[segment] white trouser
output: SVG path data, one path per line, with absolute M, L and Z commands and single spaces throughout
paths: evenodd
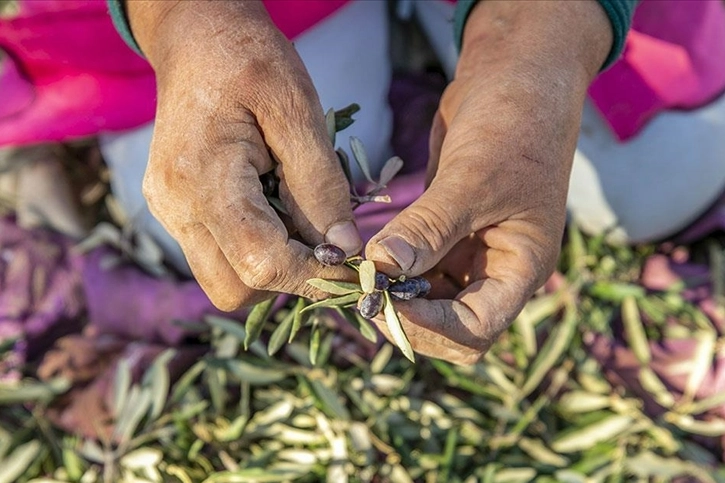
M 569 215 L 589 234 L 611 230 L 608 240 L 614 243 L 650 241 L 670 234 L 684 227 L 702 212 L 725 187 L 725 137 L 718 135 L 725 127 L 725 97 L 704 108 L 688 112 L 668 112 L 660 114 L 635 138 L 625 143 L 618 143 L 590 104 L 585 105 L 581 133 L 574 161 L 568 203 Z M 356 101 L 362 108 L 353 125 L 343 133 L 342 140 L 353 134 L 362 139 L 372 160 L 379 166 L 388 157 L 391 120 L 387 97 L 391 76 L 385 1 L 360 0 L 350 4 L 297 38 L 294 43 L 304 62 L 318 91 L 324 108 L 340 108 Z M 101 140 L 102 151 L 112 173 L 112 187 L 121 204 L 139 229 L 146 231 L 158 241 L 173 264 L 188 273 L 183 254 L 176 243 L 150 214 L 141 193 L 141 187 L 153 126 L 148 125 L 127 133 L 103 136 Z M 447 74 L 452 77 L 457 55 L 451 29 L 453 5 L 443 0 L 422 0 L 411 3 Z

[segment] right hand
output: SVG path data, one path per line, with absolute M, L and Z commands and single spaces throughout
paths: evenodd
M 348 185 L 326 131 L 323 110 L 309 75 L 291 43 L 275 28 L 260 1 L 228 2 L 161 2 L 128 2 L 128 13 L 135 38 L 157 74 L 158 102 L 153 140 L 143 188 L 152 212 L 179 243 L 198 282 L 219 309 L 231 310 L 260 301 L 278 291 L 317 299 L 326 295 L 305 283 L 313 277 L 354 281 L 355 273 L 344 267 L 322 267 L 309 248 L 325 241 L 340 246 L 350 255 L 358 252 L 363 244 L 353 221 Z M 304 243 L 290 238 L 284 224 L 263 195 L 259 175 L 274 169 L 280 180 L 280 197 Z

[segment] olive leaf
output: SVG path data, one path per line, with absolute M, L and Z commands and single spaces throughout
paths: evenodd
M 319 278 L 313 278 L 306 281 L 309 285 L 334 295 L 345 295 L 361 291 L 361 287 L 356 284 L 348 282 L 326 280 Z
M 336 142 L 336 115 L 334 109 L 330 108 L 327 112 L 325 118 L 328 135 L 332 145 L 334 146 Z
M 126 358 L 121 358 L 118 363 L 116 368 L 113 389 L 113 414 L 117 419 L 121 412 L 124 403 L 125 403 L 132 380 L 129 360 Z
M 308 312 L 314 309 L 319 308 L 332 307 L 343 306 L 347 306 L 356 302 L 359 297 L 359 293 L 351 293 L 343 296 L 325 299 L 311 304 L 304 308 L 301 312 Z
M 414 352 L 404 331 L 389 294 L 386 290 L 384 293 L 385 298 L 384 313 L 388 329 L 395 342 L 407 359 L 408 359 L 412 362 L 415 362 Z
M 39 440 L 33 440 L 20 446 L 4 460 L 0 460 L 0 468 L 3 468 L 0 472 L 0 483 L 12 483 L 25 474 L 26 470 L 36 458 L 43 448 Z
M 646 334 L 640 315 L 637 300 L 634 296 L 629 295 L 625 297 L 622 303 L 622 318 L 624 325 L 626 339 L 639 363 L 643 365 L 648 365 L 651 359 L 651 354 Z
M 353 197 L 357 197 L 357 192 L 355 188 L 355 185 L 350 166 L 349 158 L 346 152 L 339 147 L 336 151 L 341 167 L 346 178 L 350 186 L 351 194 L 352 192 Z
M 370 162 L 362 142 L 359 138 L 352 136 L 350 138 L 350 145 L 353 156 L 365 177 L 369 182 L 374 183 L 370 169 Z
M 316 318 L 313 322 L 311 335 L 310 337 L 309 352 L 309 356 L 310 362 L 314 367 L 317 363 L 318 355 L 319 354 L 321 333 L 320 324 Z
M 149 419 L 153 421 L 160 416 L 166 403 L 170 385 L 170 378 L 168 368 L 168 364 L 172 358 L 176 355 L 176 350 L 170 348 L 161 353 L 153 362 L 143 378 L 142 384 L 150 388 L 152 397 L 151 406 L 149 413 Z
M 293 309 L 294 314 L 292 326 L 289 334 L 288 343 L 291 343 L 299 331 L 303 324 L 303 313 L 305 306 L 305 300 L 300 297 L 297 301 Z
M 591 424 L 583 428 L 562 436 L 554 440 L 551 448 L 560 453 L 568 453 L 582 451 L 594 446 L 599 442 L 611 440 L 623 432 L 631 426 L 633 422 L 632 416 L 627 415 L 612 415 L 602 420 Z
M 343 316 L 346 320 L 358 330 L 364 338 L 373 343 L 377 343 L 378 334 L 376 330 L 368 320 L 364 318 L 356 311 L 345 310 L 339 307 L 335 307 L 339 314 Z
M 297 314 L 294 309 L 287 314 L 275 329 L 270 337 L 267 350 L 269 355 L 272 356 L 279 351 L 279 350 L 289 338 L 295 318 Z
M 251 344 L 259 338 L 272 307 L 275 300 L 274 298 L 256 304 L 248 316 L 245 325 L 246 334 L 244 340 L 244 349 L 247 350 Z
M 339 132 L 345 129 L 354 123 L 352 116 L 360 110 L 360 106 L 356 103 L 353 103 L 339 110 L 335 111 L 335 130 Z
M 403 160 L 399 156 L 395 156 L 388 159 L 388 160 L 381 169 L 379 179 L 377 185 L 380 187 L 385 187 L 395 176 L 402 168 L 404 164 Z
M 376 271 L 375 266 L 373 261 L 369 260 L 363 260 L 359 266 L 359 274 L 360 286 L 363 292 L 367 294 L 373 293 L 375 289 L 375 279 Z

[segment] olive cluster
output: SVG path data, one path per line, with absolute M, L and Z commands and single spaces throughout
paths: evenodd
M 369 293 L 362 293 L 356 305 L 361 316 L 367 319 L 372 319 L 380 313 L 384 306 L 385 300 L 384 293 L 386 290 L 392 300 L 407 301 L 417 297 L 424 297 L 431 291 L 431 285 L 428 280 L 420 276 L 408 278 L 404 276 L 393 279 L 380 272 L 375 272 L 375 290 Z M 314 254 L 317 260 L 324 265 L 331 266 L 341 265 L 346 263 L 354 268 L 363 260 L 359 257 L 348 259 L 342 249 L 332 244 L 324 243 L 315 247 Z

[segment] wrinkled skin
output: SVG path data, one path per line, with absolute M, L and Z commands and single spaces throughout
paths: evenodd
M 382 229 L 367 245 L 365 255 L 390 277 L 425 275 L 434 285 L 428 298 L 396 303 L 415 351 L 461 364 L 476 363 L 555 267 L 564 225 L 566 192 L 586 89 L 604 61 L 612 45 L 611 27 L 603 9 L 593 0 L 557 2 L 486 1 L 477 4 L 467 21 L 457 76 L 444 93 L 432 130 L 428 189 L 419 199 Z M 351 254 L 361 247 L 356 231 L 351 226 L 347 186 L 325 133 L 322 111 L 310 79 L 294 49 L 271 24 L 259 1 L 187 3 L 181 2 L 128 2 L 129 17 L 137 40 L 158 74 L 159 98 L 156 128 L 144 189 L 153 212 L 180 243 L 199 282 L 218 308 L 229 309 L 258 301 L 272 291 L 321 296 L 303 282 L 310 277 L 355 280 L 348 268 L 320 266 L 305 245 L 290 239 L 284 225 L 266 203 L 257 176 L 275 167 L 267 149 L 277 158 L 282 200 L 291 214 L 291 223 L 309 245 L 332 242 Z
M 363 244 L 354 225 L 349 199 L 349 188 L 327 134 L 322 108 L 307 71 L 290 42 L 278 31 L 259 2 L 129 2 L 128 11 L 134 35 L 155 70 L 158 84 L 158 106 L 151 152 L 143 188 L 151 210 L 181 246 L 195 277 L 217 307 L 227 311 L 268 298 L 270 292 L 285 292 L 313 298 L 325 296 L 305 283 L 310 277 L 351 278 L 349 269 L 322 267 L 305 244 L 291 238 L 284 224 L 267 202 L 258 176 L 274 168 L 280 180 L 280 195 L 295 228 L 304 241 L 313 246 L 326 241 L 341 247 L 350 255 L 358 252 Z
M 394 276 L 424 274 L 434 285 L 429 297 L 395 304 L 403 316 L 404 327 L 416 352 L 464 365 L 477 362 L 514 319 L 537 288 L 541 286 L 553 270 L 558 257 L 565 220 L 565 201 L 586 88 L 608 53 L 607 19 L 594 2 L 537 2 L 525 5 L 528 12 L 522 12 L 516 2 L 499 3 L 486 1 L 476 6 L 466 27 L 463 50 L 454 81 L 446 88 L 432 127 L 427 192 L 382 229 L 367 245 L 366 254 L 382 271 Z M 570 25 L 588 26 L 591 32 L 602 32 L 599 40 L 594 33 L 589 45 L 601 45 L 595 55 L 562 59 L 549 54 L 560 38 L 572 43 L 572 33 L 562 33 L 555 22 L 566 21 L 568 15 L 577 15 Z M 554 45 L 537 42 L 548 38 Z M 386 332 L 384 322 L 377 325 Z

